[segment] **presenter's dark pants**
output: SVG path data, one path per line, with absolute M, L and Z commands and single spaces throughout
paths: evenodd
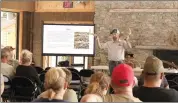
M 109 61 L 109 67 L 110 75 L 112 75 L 112 70 L 113 72 L 114 67 L 124 62 L 122 61 Z
M 113 72 L 114 67 L 124 62 L 122 61 L 109 61 L 109 67 L 110 75 L 112 75 L 112 70 Z M 111 94 L 115 93 L 113 92 L 113 88 L 111 87 L 110 87 L 109 92 Z

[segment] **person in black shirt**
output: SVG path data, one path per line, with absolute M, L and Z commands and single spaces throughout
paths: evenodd
M 44 84 L 46 91 L 45 91 L 39 95 L 37 99 L 33 100 L 33 102 L 66 102 L 68 101 L 64 101 L 63 98 L 65 93 L 67 89 L 68 84 L 66 80 L 66 75 L 64 71 L 60 68 L 52 68 L 46 73 L 45 78 L 45 82 Z
M 141 101 L 146 102 L 178 102 L 178 91 L 177 91 L 173 89 L 169 89 L 161 88 L 160 86 L 164 76 L 164 69 L 162 61 L 158 59 L 159 58 L 153 56 L 149 56 L 146 60 L 145 65 L 144 63 L 144 68 L 143 72 L 144 82 L 143 86 L 136 88 L 138 90 L 132 90 L 134 91 L 133 95 L 141 100 Z
M 23 50 L 21 56 L 20 61 L 21 59 L 21 61 L 20 65 L 16 68 L 16 75 L 14 76 L 20 76 L 28 78 L 32 81 L 37 84 L 38 87 L 41 87 L 41 82 L 39 78 L 38 74 L 34 67 L 31 66 L 32 58 L 32 53 L 31 52 L 27 50 Z
M 161 83 L 160 87 L 164 88 L 169 89 L 169 85 L 167 80 L 165 76 L 163 76 L 163 79 Z M 141 74 L 138 80 L 138 85 L 141 86 L 144 84 L 144 79 L 143 74 Z

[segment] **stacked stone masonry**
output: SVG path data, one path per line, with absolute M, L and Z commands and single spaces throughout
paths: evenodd
M 127 34 L 129 30 L 129 27 L 132 31 L 132 33 L 130 36 L 130 41 L 133 47 L 138 46 L 161 46 L 166 48 L 173 47 L 177 48 L 178 50 L 178 1 L 96 1 L 95 4 L 95 13 L 94 22 L 96 27 L 95 28 L 95 33 L 100 37 L 100 41 L 103 43 L 109 40 L 109 32 L 114 28 L 119 28 L 122 33 Z M 109 11 L 113 9 L 177 9 L 177 12 L 111 12 Z M 142 64 L 143 64 L 146 57 L 153 54 L 153 49 L 144 50 L 142 49 L 134 48 L 128 51 L 132 51 L 135 55 L 136 59 Z M 94 60 L 95 65 L 107 65 L 108 61 L 107 60 L 107 54 L 105 51 L 101 50 L 97 47 L 95 61 Z

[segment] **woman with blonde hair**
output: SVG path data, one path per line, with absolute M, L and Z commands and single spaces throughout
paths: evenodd
M 44 86 L 46 90 L 46 91 L 39 95 L 37 99 L 32 102 L 67 102 L 63 100 L 63 97 L 68 85 L 67 81 L 66 80 L 66 75 L 64 71 L 60 68 L 52 68 L 46 73 L 45 77 L 45 81 Z
M 40 80 L 37 72 L 34 67 L 31 66 L 32 60 L 32 54 L 31 52 L 27 50 L 23 50 L 20 57 L 20 63 L 21 63 L 16 69 L 16 75 L 14 76 L 18 76 L 25 77 L 29 79 L 33 82 L 37 84 L 39 93 L 40 91 L 41 86 L 41 82 Z
M 86 96 L 87 94 L 91 94 L 96 96 L 97 95 L 99 97 L 103 95 L 106 95 L 109 88 L 111 79 L 110 78 L 109 76 L 102 72 L 97 72 L 91 76 L 90 82 L 88 86 L 85 91 Z M 92 102 L 92 100 L 86 101 L 85 95 L 81 100 L 81 102 L 85 102 L 89 101 L 87 102 Z M 100 101 L 102 100 L 98 100 L 96 101 Z

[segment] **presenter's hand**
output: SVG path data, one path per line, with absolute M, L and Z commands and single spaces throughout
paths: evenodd
M 130 37 L 128 36 L 130 35 L 128 35 L 125 40 L 128 41 Z
M 95 36 L 96 40 L 99 40 L 99 37 L 97 36 Z

